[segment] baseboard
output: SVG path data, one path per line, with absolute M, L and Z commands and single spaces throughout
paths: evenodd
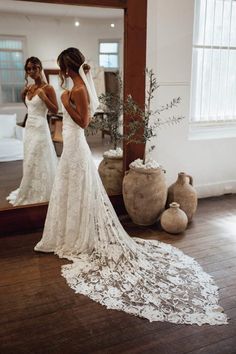
M 227 194 L 231 194 L 236 193 L 236 180 L 230 180 L 226 181 L 213 183 L 210 183 L 202 185 L 195 185 L 196 191 L 197 189 L 198 198 L 204 198 L 208 197 L 219 196 Z

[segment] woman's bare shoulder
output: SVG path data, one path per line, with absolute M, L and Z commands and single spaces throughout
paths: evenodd
M 72 92 L 77 93 L 86 93 L 87 90 L 86 89 L 85 85 L 79 85 L 81 86 L 77 86 L 73 88 L 72 88 L 71 92 L 74 93 Z
M 74 87 L 71 91 L 71 95 L 74 99 L 79 98 L 85 98 L 87 99 L 88 97 L 87 90 L 85 85 L 79 85 L 81 86 Z
M 50 91 L 54 91 L 54 87 L 53 86 L 49 84 L 44 84 L 46 85 L 42 87 L 44 90 L 50 92 Z

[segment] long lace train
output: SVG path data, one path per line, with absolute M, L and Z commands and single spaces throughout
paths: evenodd
M 227 324 L 227 318 L 218 304 L 218 294 L 217 287 L 210 276 L 204 272 L 196 261 L 173 246 L 157 241 L 145 240 L 129 237 L 121 225 L 102 184 L 95 166 L 82 129 L 73 122 L 69 115 L 65 112 L 63 126 L 64 147 L 52 192 L 43 236 L 40 242 L 36 245 L 35 250 L 45 252 L 54 252 L 60 257 L 68 258 L 72 263 L 62 267 L 62 273 L 68 284 L 77 293 L 83 294 L 111 309 L 121 310 L 134 315 L 146 318 L 151 321 L 167 321 L 175 323 L 198 324 Z

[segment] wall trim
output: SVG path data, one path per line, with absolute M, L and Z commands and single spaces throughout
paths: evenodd
M 227 180 L 229 181 L 224 181 L 212 183 L 205 184 L 199 185 L 195 185 L 195 189 L 196 189 L 198 194 L 198 198 L 203 198 L 210 197 L 219 196 L 227 194 L 231 194 L 236 193 L 236 180 Z
M 158 82 L 158 84 L 161 86 L 190 86 L 190 83 L 188 82 L 182 81 L 184 82 L 173 82 L 175 81 L 171 82 L 166 81 L 162 82 Z

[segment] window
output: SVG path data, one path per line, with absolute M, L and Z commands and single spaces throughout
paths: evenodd
M 117 41 L 100 41 L 99 46 L 99 66 L 103 66 L 104 68 L 113 69 L 118 69 L 119 65 L 119 42 Z
M 236 24 L 236 0 L 195 0 L 195 14 L 192 59 L 191 105 L 191 119 L 192 123 L 217 123 L 236 122 Z
M 5 104 L 8 103 L 14 103 L 21 102 L 21 91 L 24 84 L 24 61 L 25 57 L 24 52 L 24 38 L 16 38 L 9 36 L 0 36 L 0 83 L 1 103 Z

